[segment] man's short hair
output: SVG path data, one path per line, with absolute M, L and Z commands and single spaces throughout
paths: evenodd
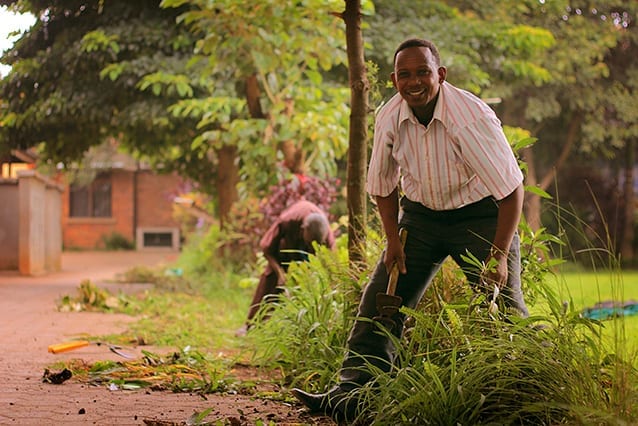
M 393 59 L 393 66 L 396 61 L 396 58 L 399 52 L 405 49 L 412 47 L 425 47 L 429 49 L 435 59 L 437 66 L 440 66 L 441 62 L 440 58 L 440 54 L 437 48 L 434 43 L 428 40 L 416 38 L 412 38 L 404 41 L 398 46 L 395 52 Z

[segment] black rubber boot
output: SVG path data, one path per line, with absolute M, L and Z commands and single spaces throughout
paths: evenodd
M 332 409 L 341 399 L 345 397 L 345 392 L 338 386 L 336 386 L 327 392 L 315 394 L 307 392 L 297 388 L 293 388 L 290 392 L 312 412 L 315 413 L 329 414 Z
M 315 394 L 307 392 L 297 388 L 292 388 L 291 393 L 313 413 L 318 413 L 328 415 L 338 422 L 345 421 L 352 421 L 357 415 L 357 401 L 349 397 L 347 392 L 342 389 L 337 385 L 327 392 Z

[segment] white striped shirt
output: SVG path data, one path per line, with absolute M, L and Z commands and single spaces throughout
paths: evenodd
M 440 85 L 440 92 L 432 120 L 427 127 L 419 123 L 408 105 L 398 93 L 379 111 L 375 122 L 374 143 L 367 175 L 366 191 L 373 196 L 388 196 L 397 186 L 401 179 L 401 188 L 408 199 L 418 202 L 433 210 L 452 210 L 473 203 L 491 195 L 498 200 L 508 196 L 524 179 L 512 150 L 503 132 L 500 121 L 490 107 L 474 95 L 445 82 Z

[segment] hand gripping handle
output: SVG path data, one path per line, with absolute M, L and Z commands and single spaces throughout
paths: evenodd
M 396 291 L 397 281 L 398 281 L 399 269 L 397 264 L 395 260 L 392 266 L 390 272 L 389 279 L 387 287 L 386 294 L 390 295 L 394 295 Z M 407 231 L 404 227 L 399 230 L 399 235 L 402 247 L 404 248 L 407 237 Z

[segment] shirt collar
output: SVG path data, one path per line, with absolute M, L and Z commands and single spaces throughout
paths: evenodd
M 445 81 L 440 84 L 440 90 L 438 100 L 434 112 L 432 120 L 437 120 L 447 127 L 446 122 L 444 115 L 446 98 L 445 94 L 447 90 L 446 87 L 448 83 Z M 411 109 L 408 105 L 406 101 L 401 98 L 401 102 L 398 119 L 398 122 L 401 123 L 406 120 L 410 120 L 414 123 L 418 123 L 418 121 Z M 395 95 L 400 97 L 399 92 Z

